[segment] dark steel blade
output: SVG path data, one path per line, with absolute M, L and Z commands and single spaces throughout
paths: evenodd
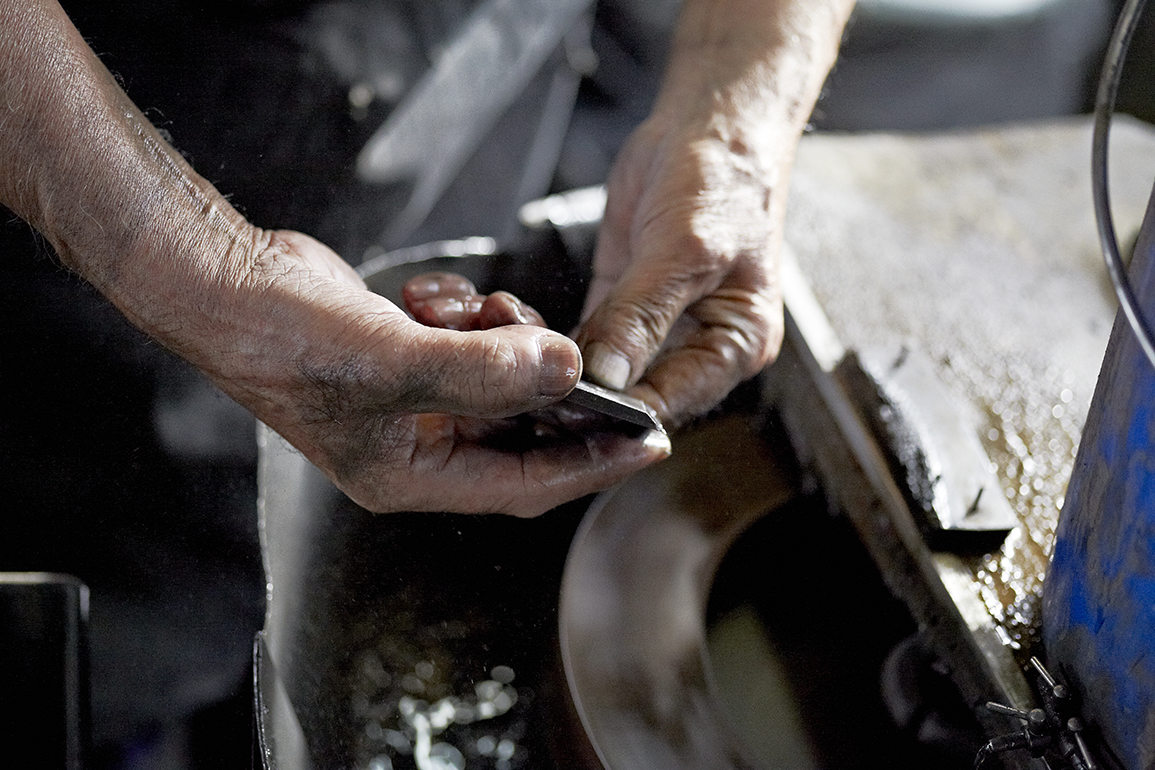
M 566 402 L 648 429 L 665 431 L 654 410 L 637 398 L 582 380 L 566 398 Z

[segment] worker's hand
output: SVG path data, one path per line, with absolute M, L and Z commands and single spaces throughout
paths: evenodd
M 608 202 L 595 257 L 594 280 L 586 303 L 590 313 L 577 338 L 585 357 L 587 377 L 611 388 L 628 389 L 655 409 L 664 423 L 674 425 L 715 405 L 741 380 L 754 374 L 777 354 L 782 335 L 782 305 L 776 278 L 776 260 L 781 238 L 783 188 L 774 186 L 774 179 L 701 125 L 683 125 L 678 118 L 652 118 L 635 132 L 622 152 L 608 182 Z
M 561 441 L 548 431 L 523 431 L 525 421 L 508 418 L 553 404 L 572 389 L 581 375 L 581 357 L 572 339 L 532 324 L 497 325 L 511 319 L 512 301 L 494 299 L 484 329 L 469 332 L 426 326 L 366 288 L 354 271 L 327 247 L 299 233 L 265 231 L 254 227 L 151 126 L 86 44 L 55 0 L 30 0 L 24 3 L 0 3 L 0 102 L 6 106 L 0 138 L 0 201 L 47 237 L 62 261 L 96 286 L 140 328 L 206 372 L 227 393 L 293 444 L 356 502 L 374 511 L 429 510 L 533 515 L 612 484 L 669 451 L 669 444 L 600 432 Z
M 508 292 L 500 291 L 487 295 L 480 294 L 470 280 L 456 274 L 437 272 L 424 274 L 411 279 L 403 288 L 402 295 L 406 309 L 421 323 L 435 327 L 463 330 L 481 330 L 517 324 L 545 327 L 545 321 L 537 311 Z M 520 415 L 516 421 L 516 430 L 558 444 L 568 442 L 577 444 L 600 440 L 596 437 L 603 432 L 619 434 L 625 431 L 635 436 L 639 434 L 635 426 L 623 424 L 605 415 L 567 401 Z M 664 431 L 642 439 L 662 448 L 668 439 Z
M 714 406 L 741 380 L 754 374 L 777 355 L 783 332 L 782 302 L 776 276 L 787 188 L 795 147 L 835 52 L 850 0 L 684 0 L 664 83 L 650 117 L 636 130 L 620 153 L 607 183 L 608 200 L 594 261 L 594 279 L 586 306 L 587 317 L 578 334 L 588 378 L 613 388 L 626 389 L 650 404 L 666 425 L 675 425 Z
M 474 307 L 459 294 L 438 304 L 434 282 L 407 289 L 410 308 L 441 327 L 458 322 L 467 332 L 417 323 L 391 302 L 366 290 L 354 272 L 327 247 L 299 233 L 279 232 L 268 235 L 249 279 L 239 285 L 217 315 L 228 321 L 228 350 L 192 352 L 224 389 L 298 448 L 358 504 L 375 511 L 434 510 L 535 515 L 570 500 L 607 487 L 670 451 L 665 437 L 631 439 L 608 432 L 560 438 L 554 430 L 534 430 L 534 422 L 517 416 L 549 405 L 566 395 L 581 376 L 581 358 L 573 341 L 542 326 L 540 316 L 508 294 L 496 294 Z

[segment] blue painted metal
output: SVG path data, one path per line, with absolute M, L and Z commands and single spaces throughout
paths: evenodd
M 1155 372 L 1121 312 L 1114 326 L 1060 518 L 1053 557 L 1044 586 L 1043 632 L 1049 669 L 1071 684 L 1083 701 L 1085 719 L 1101 734 L 1108 751 L 1128 770 L 1155 770 Z M 1129 274 L 1144 315 L 1155 317 L 1155 200 L 1152 196 Z

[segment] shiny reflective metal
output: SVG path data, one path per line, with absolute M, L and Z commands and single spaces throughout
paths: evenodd
M 1097 766 L 1085 741 L 1083 720 L 1078 717 L 1077 704 L 1067 686 L 1056 680 L 1037 657 L 1032 657 L 1029 664 L 1037 680 L 1042 707 L 1024 711 L 993 702 L 986 703 L 987 710 L 1021 720 L 1022 730 L 992 738 L 982 747 L 976 756 L 974 768 L 980 770 L 989 760 L 1012 751 L 1026 751 L 1032 757 L 1045 759 L 1047 766 L 1053 770 L 1068 768 L 1072 770 L 1096 770 Z
M 582 379 L 564 401 L 570 404 L 576 405 L 614 419 L 628 423 L 642 428 L 664 432 L 664 428 L 653 409 L 640 400 L 621 392 L 612 390 Z
M 1125 59 L 1147 0 L 1127 0 L 1122 9 L 1105 58 L 1096 98 L 1092 162 L 1093 198 L 1102 254 L 1122 311 L 1149 362 L 1155 367 L 1155 337 L 1130 283 L 1118 243 L 1111 208 L 1108 158 L 1110 126 Z
M 401 266 L 426 263 L 431 260 L 470 260 L 475 261 L 479 257 L 490 257 L 497 253 L 497 245 L 494 238 L 482 236 L 459 239 L 436 241 L 375 254 L 356 268 L 358 275 L 366 279 L 373 276 L 382 275 Z
M 675 435 L 672 457 L 640 473 L 596 502 L 573 541 L 562 584 L 559 624 L 562 658 L 571 695 L 585 732 L 603 766 L 609 770 L 722 770 L 757 767 L 715 694 L 706 654 L 706 603 L 716 569 L 732 542 L 748 525 L 785 503 L 796 493 L 795 481 L 777 458 L 777 449 L 761 439 L 748 414 L 716 420 L 694 431 Z
M 253 767 L 259 770 L 314 770 L 304 733 L 292 705 L 284 682 L 279 673 L 266 644 L 266 632 L 262 631 L 255 637 L 253 658 L 254 716 L 254 758 Z

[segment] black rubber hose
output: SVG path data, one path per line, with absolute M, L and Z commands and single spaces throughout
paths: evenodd
M 1149 361 L 1155 366 L 1155 340 L 1150 327 L 1140 309 L 1127 275 L 1119 249 L 1111 211 L 1108 178 L 1108 137 L 1124 61 L 1146 0 L 1126 0 L 1113 33 L 1102 68 L 1096 100 L 1092 157 L 1092 190 L 1101 247 L 1108 272 L 1126 318 Z

